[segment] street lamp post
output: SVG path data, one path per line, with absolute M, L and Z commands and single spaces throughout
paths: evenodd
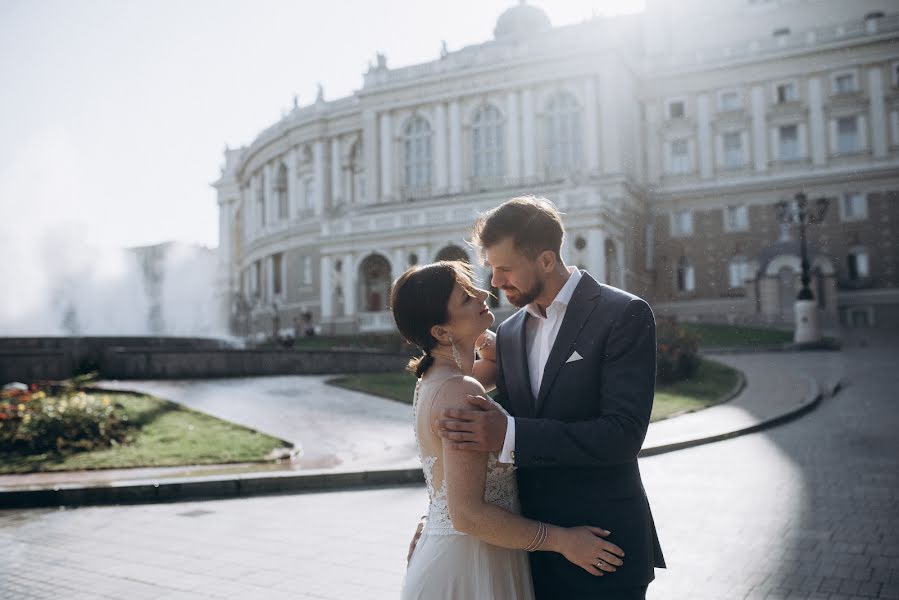
M 821 197 L 816 200 L 813 207 L 804 193 L 800 191 L 796 194 L 792 205 L 784 201 L 778 202 L 777 207 L 779 221 L 789 225 L 795 223 L 799 226 L 801 269 L 801 281 L 802 285 L 794 305 L 796 328 L 794 334 L 794 342 L 801 345 L 816 344 L 820 342 L 821 336 L 818 320 L 817 306 L 813 292 L 809 286 L 810 280 L 810 267 L 807 247 L 806 226 L 813 224 L 817 224 L 823 221 L 828 207 L 828 198 Z

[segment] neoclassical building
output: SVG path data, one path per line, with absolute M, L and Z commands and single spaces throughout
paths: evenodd
M 227 150 L 217 189 L 220 223 L 218 289 L 234 333 L 261 336 L 292 329 L 306 316 L 326 334 L 391 330 L 387 306 L 390 284 L 407 266 L 443 258 L 476 259 L 465 240 L 477 214 L 519 194 L 548 196 L 563 211 L 567 232 L 562 257 L 604 281 L 646 297 L 658 314 L 731 322 L 789 324 L 799 283 L 798 229 L 779 218 L 777 205 L 803 190 L 812 201 L 827 198 L 825 217 L 807 228 L 815 291 L 824 323 L 899 327 L 899 14 L 891 0 L 650 0 L 645 13 L 591 19 L 579 24 L 555 28 L 541 9 L 521 2 L 499 15 L 491 41 L 451 51 L 444 46 L 434 61 L 393 69 L 380 53 L 365 74 L 362 88 L 349 97 L 298 106 L 244 147 Z M 501 297 L 495 306 L 500 317 L 511 312 Z

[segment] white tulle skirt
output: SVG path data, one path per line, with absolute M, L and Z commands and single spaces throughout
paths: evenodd
M 528 557 L 525 551 L 507 549 L 491 545 L 469 535 L 438 535 L 425 533 L 419 540 L 408 567 L 403 586 L 402 600 L 532 600 L 534 596 Z

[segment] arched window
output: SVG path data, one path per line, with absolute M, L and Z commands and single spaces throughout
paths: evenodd
M 431 128 L 427 121 L 420 117 L 414 117 L 409 121 L 404 130 L 403 138 L 404 158 L 404 184 L 408 191 L 421 191 L 425 188 L 429 188 L 431 184 Z
M 494 105 L 485 105 L 475 113 L 472 123 L 472 173 L 475 178 L 485 178 L 498 177 L 504 175 L 504 128 L 502 115 Z
M 378 254 L 370 254 L 361 263 L 359 269 L 359 276 L 361 299 L 361 305 L 367 312 L 378 312 L 386 309 L 392 280 L 390 263 L 382 256 Z
M 853 246 L 849 251 L 847 258 L 847 266 L 848 276 L 850 281 L 858 281 L 866 278 L 870 276 L 869 256 L 867 250 L 861 246 Z
M 685 256 L 683 256 L 678 260 L 676 272 L 676 283 L 677 291 L 682 293 L 691 292 L 695 289 L 695 279 L 694 268 Z
M 278 169 L 275 188 L 278 208 L 278 218 L 283 220 L 289 217 L 288 182 L 288 174 L 286 165 L 282 163 Z
M 544 140 L 545 166 L 550 173 L 555 173 L 574 170 L 581 165 L 582 143 L 581 110 L 576 99 L 569 93 L 560 93 L 549 100 L 545 108 L 545 123 Z

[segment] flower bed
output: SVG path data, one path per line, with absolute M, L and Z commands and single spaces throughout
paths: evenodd
M 688 379 L 696 375 L 701 361 L 698 352 L 700 338 L 679 325 L 673 320 L 659 318 L 657 322 L 656 334 L 657 338 L 657 382 L 661 384 L 671 383 Z
M 0 392 L 0 451 L 21 454 L 34 454 L 46 452 L 61 453 L 105 448 L 124 442 L 132 428 L 122 407 L 105 396 L 89 395 L 75 387 L 33 384 L 25 389 L 6 389 Z

